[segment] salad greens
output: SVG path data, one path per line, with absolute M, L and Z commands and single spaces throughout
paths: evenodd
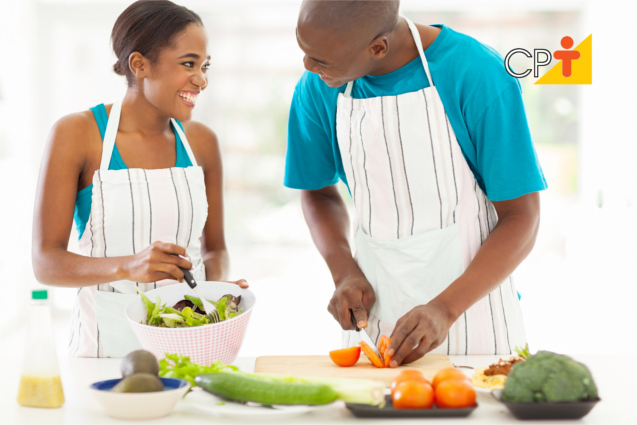
M 140 290 L 136 288 L 142 298 L 142 300 L 146 307 L 147 315 L 145 324 L 152 326 L 163 327 L 188 327 L 205 325 L 218 322 L 213 318 L 205 314 L 201 300 L 198 298 L 186 295 L 184 300 L 180 301 L 172 307 L 161 304 L 161 300 L 158 296 L 155 303 L 149 300 L 147 296 Z M 236 297 L 230 294 L 222 296 L 217 302 L 210 301 L 215 307 L 219 314 L 220 322 L 236 316 L 243 311 L 239 307 L 241 300 L 241 296 Z
M 529 352 L 528 342 L 523 349 L 521 349 L 518 347 L 515 348 L 516 353 L 517 351 L 518 356 L 525 360 L 530 356 L 530 350 Z
M 159 376 L 162 377 L 183 379 L 189 381 L 192 386 L 195 386 L 194 377 L 200 374 L 207 373 L 214 373 L 228 371 L 238 371 L 239 369 L 235 366 L 223 364 L 221 361 L 215 361 L 209 366 L 202 366 L 191 362 L 189 357 L 183 356 L 176 354 L 166 354 L 166 358 L 159 361 L 160 367 Z

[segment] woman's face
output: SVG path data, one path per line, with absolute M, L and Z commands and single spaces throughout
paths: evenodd
M 202 26 L 195 24 L 190 24 L 179 34 L 175 38 L 174 45 L 162 49 L 156 61 L 151 67 L 150 76 L 143 80 L 143 89 L 146 99 L 168 116 L 181 121 L 189 121 L 192 115 L 192 111 L 196 104 L 198 96 L 208 83 L 207 71 L 210 58 L 207 51 L 207 36 Z

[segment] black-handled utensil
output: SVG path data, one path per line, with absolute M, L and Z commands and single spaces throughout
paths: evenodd
M 192 274 L 189 270 L 179 267 L 184 274 L 184 279 L 188 285 L 195 293 L 200 300 L 202 304 L 204 310 L 209 319 L 212 323 L 216 323 L 220 321 L 220 316 L 215 306 L 204 298 L 197 288 L 197 284 Z M 171 255 L 179 257 L 179 254 L 171 254 Z
M 360 332 L 362 330 L 357 326 L 357 322 L 353 312 L 354 311 L 350 309 L 350 314 L 351 322 L 355 328 L 356 332 Z

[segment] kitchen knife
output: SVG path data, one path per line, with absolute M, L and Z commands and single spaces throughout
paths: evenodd
M 350 308 L 350 313 L 351 321 L 355 328 L 356 332 L 358 332 L 361 338 L 366 344 L 370 346 L 370 347 L 380 359 L 384 359 L 383 358 L 378 349 L 376 345 L 372 340 L 368 333 L 367 333 L 366 329 L 362 329 L 358 327 L 357 322 L 354 315 L 352 310 Z

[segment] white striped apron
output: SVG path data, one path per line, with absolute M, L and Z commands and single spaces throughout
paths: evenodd
M 205 280 L 205 269 L 200 253 L 201 245 L 200 240 L 207 217 L 208 209 L 203 170 L 197 163 L 185 135 L 175 120 L 171 121 L 181 140 L 193 166 L 185 168 L 108 170 L 121 115 L 121 101 L 112 106 L 104 138 L 100 169 L 93 175 L 92 205 L 87 226 L 79 243 L 81 254 L 90 257 L 110 257 L 135 255 L 156 241 L 172 243 L 185 247 L 194 267 L 193 276 L 198 280 Z M 71 338 L 68 352 L 75 357 L 121 357 L 132 351 L 141 347 L 125 318 L 124 310 L 129 301 L 135 297 L 135 285 L 144 291 L 175 283 L 174 279 L 150 283 L 140 283 L 123 280 L 79 288 L 72 315 Z
M 339 95 L 337 106 L 337 137 L 344 167 L 357 214 L 356 243 L 356 256 L 358 264 L 375 291 L 377 301 L 371 310 L 368 330 L 375 341 L 382 334 L 390 336 L 397 320 L 416 306 L 426 304 L 439 294 L 464 272 L 497 222 L 496 211 L 479 186 L 464 157 L 431 76 L 418 31 L 413 23 L 407 20 L 418 49 L 430 87 L 406 94 L 353 100 L 351 93 L 353 82 L 349 83 L 344 93 Z M 517 293 L 510 277 L 494 290 L 463 313 L 452 326 L 445 341 L 432 352 L 461 355 L 470 354 L 510 354 L 515 346 L 523 346 L 526 340 Z M 358 343 L 357 334 L 350 331 L 343 334 L 343 346 L 352 346 Z

